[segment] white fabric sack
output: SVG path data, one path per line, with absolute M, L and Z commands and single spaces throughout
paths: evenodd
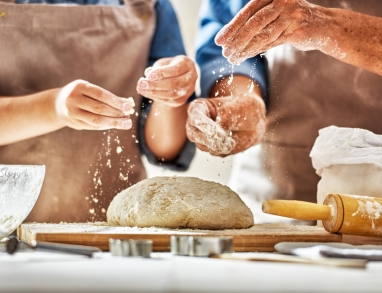
M 334 126 L 330 126 L 319 130 L 319 135 L 311 151 L 310 156 L 312 159 L 313 166 L 316 170 L 316 173 L 321 176 L 323 169 L 333 165 L 346 164 L 373 164 L 382 167 L 382 135 L 377 135 L 367 130 L 356 128 L 343 128 Z
M 317 174 L 321 176 L 321 180 L 318 184 L 317 197 L 317 202 L 322 204 L 327 195 L 331 193 L 362 195 L 376 197 L 382 197 L 382 135 L 377 135 L 367 130 L 355 128 L 343 128 L 334 126 L 330 126 L 319 130 L 319 135 L 315 142 L 310 154 L 312 162 Z

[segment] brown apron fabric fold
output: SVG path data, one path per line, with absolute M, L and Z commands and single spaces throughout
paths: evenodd
M 0 11 L 6 12 L 6 16 L 0 18 L 0 54 L 2 58 L 0 69 L 0 96 L 15 96 L 29 94 L 53 88 L 61 87 L 77 79 L 83 79 L 106 89 L 119 96 L 135 98 L 136 110 L 140 114 L 140 97 L 136 92 L 136 83 L 143 74 L 148 62 L 148 57 L 151 41 L 155 26 L 154 0 L 126 1 L 124 6 L 80 6 L 74 5 L 16 4 L 0 3 Z M 105 212 L 112 198 L 120 191 L 145 178 L 146 174 L 142 163 L 137 137 L 138 116 L 132 114 L 133 130 L 87 131 L 79 131 L 69 128 L 64 128 L 58 131 L 9 145 L 0 147 L 0 164 L 33 164 L 46 165 L 46 176 L 40 196 L 27 221 L 50 222 L 73 222 L 105 219 Z
M 266 55 L 269 61 L 270 77 L 270 100 L 268 113 L 269 125 L 263 146 L 263 156 L 265 170 L 278 189 L 273 198 L 291 199 L 315 202 L 319 176 L 315 174 L 309 154 L 320 129 L 327 126 L 334 125 L 342 127 L 355 127 L 367 129 L 378 134 L 382 134 L 382 101 L 381 97 L 382 89 L 382 77 L 362 69 L 344 63 L 318 51 L 303 52 L 295 49 L 287 44 L 270 50 Z M 329 7 L 344 8 L 375 16 L 382 17 L 382 1 L 376 0 L 359 1 L 355 0 L 342 1 L 318 0 L 311 3 Z

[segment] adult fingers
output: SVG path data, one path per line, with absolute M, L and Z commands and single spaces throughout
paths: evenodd
M 240 64 L 246 60 L 247 59 L 255 56 L 261 53 L 278 46 L 287 43 L 287 38 L 285 38 L 281 33 L 275 40 L 270 42 L 271 43 L 265 44 L 260 46 L 256 44 L 256 40 L 248 44 L 246 48 L 244 48 L 242 52 L 241 52 L 237 55 L 233 56 L 229 61 L 233 64 Z
M 236 141 L 236 147 L 233 153 L 238 153 L 243 151 L 257 144 L 262 140 L 264 136 L 264 132 L 262 131 L 240 131 L 238 132 L 233 132 L 232 138 Z
M 211 138 L 215 138 L 224 141 L 229 134 L 217 123 L 211 119 L 211 115 L 207 104 L 202 101 L 197 100 L 190 104 L 188 111 L 188 123 L 194 127 L 198 129 L 208 137 Z
M 273 23 L 277 19 L 281 12 L 273 7 L 272 3 L 259 11 L 248 20 L 232 38 L 230 42 L 224 46 L 222 52 L 224 57 L 229 58 L 234 55 L 243 50 L 250 41 L 260 33 L 264 34 L 264 31 L 271 33 L 269 24 Z M 268 29 L 264 28 L 268 27 Z
M 244 26 L 248 19 L 249 19 L 258 11 L 272 2 L 272 0 L 254 0 L 250 2 L 244 7 L 240 10 L 232 20 L 219 31 L 215 38 L 215 43 L 220 46 L 226 45 L 240 29 Z
M 232 153 L 228 154 L 224 154 L 218 151 L 213 151 L 211 150 L 207 147 L 206 146 L 195 143 L 196 147 L 202 151 L 207 152 L 213 156 L 225 157 L 231 154 Z
M 225 138 L 227 139 L 222 140 L 216 137 L 212 137 L 208 135 L 196 127 L 195 127 L 187 123 L 186 128 L 187 132 L 187 136 L 190 141 L 194 142 L 199 149 L 203 151 L 208 152 L 212 155 L 220 156 L 221 155 L 226 155 L 231 154 L 235 147 L 236 143 L 234 139 L 230 137 Z

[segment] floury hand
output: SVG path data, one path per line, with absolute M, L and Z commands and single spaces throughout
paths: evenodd
M 266 129 L 265 108 L 263 100 L 257 95 L 253 93 L 244 93 L 231 96 L 205 99 L 197 99 L 191 103 L 188 110 L 187 133 L 188 138 L 195 143 L 198 148 L 213 155 L 222 157 L 240 152 L 257 143 L 261 140 L 264 135 Z
M 188 122 L 186 126 L 188 138 L 196 144 L 201 150 L 209 152 L 213 155 L 227 155 L 232 152 L 236 145 L 235 140 L 230 137 L 230 131 L 225 129 L 216 121 L 221 119 L 216 116 L 216 110 L 209 100 L 199 99 L 190 104 L 188 111 Z

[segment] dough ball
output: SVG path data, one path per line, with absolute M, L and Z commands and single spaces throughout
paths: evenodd
M 181 228 L 204 229 L 214 230 L 223 229 L 237 229 L 248 228 L 254 225 L 254 220 L 251 211 L 234 191 L 227 187 L 215 182 L 211 182 L 191 177 L 154 177 L 140 182 L 124 190 L 114 197 L 107 211 L 107 220 L 110 225 L 146 227 Z

